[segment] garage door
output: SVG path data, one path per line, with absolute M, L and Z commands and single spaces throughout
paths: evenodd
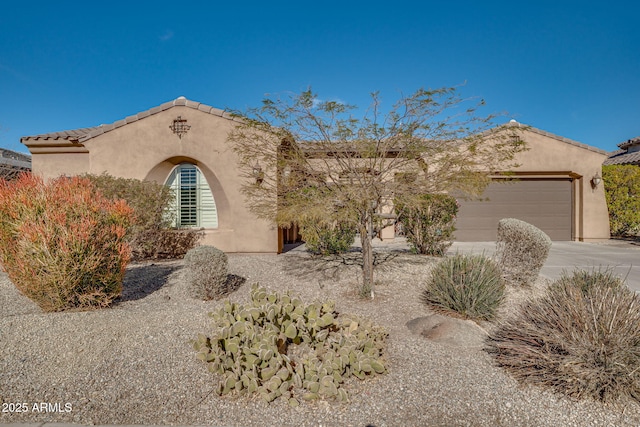
M 483 196 L 486 201 L 469 201 L 459 200 L 460 206 L 456 227 L 455 239 L 459 241 L 495 241 L 497 236 L 497 224 L 500 219 L 509 217 L 523 220 L 532 224 L 546 232 L 552 240 L 565 241 L 572 239 L 572 193 L 571 179 L 532 179 L 528 180 L 524 179 L 505 183 L 498 181 L 491 182 Z

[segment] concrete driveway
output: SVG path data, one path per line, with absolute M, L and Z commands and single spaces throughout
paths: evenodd
M 559 277 L 564 270 L 570 272 L 577 268 L 585 269 L 600 268 L 604 269 L 610 268 L 621 277 L 626 277 L 626 281 L 629 287 L 637 292 L 640 292 L 640 245 L 630 242 L 611 240 L 601 243 L 567 242 L 553 242 L 549 256 L 541 272 L 544 277 L 555 279 Z M 448 252 L 453 254 L 457 251 L 465 253 L 484 253 L 491 256 L 495 251 L 495 242 L 455 242 Z

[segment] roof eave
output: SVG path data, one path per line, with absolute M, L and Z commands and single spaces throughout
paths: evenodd
M 532 126 L 520 123 L 516 121 L 512 121 L 506 124 L 508 126 L 514 126 L 523 127 L 525 131 L 530 131 L 537 134 L 558 140 L 565 143 L 594 152 L 607 156 L 609 155 L 609 152 L 577 141 L 554 134 L 550 132 L 539 129 Z
M 63 147 L 73 145 L 81 145 L 88 140 L 126 125 L 143 119 L 152 115 L 157 114 L 177 106 L 191 108 L 209 114 L 233 121 L 242 122 L 242 118 L 228 111 L 222 110 L 197 102 L 182 97 L 176 99 L 117 121 L 113 123 L 100 126 L 40 135 L 26 136 L 21 138 L 19 141 L 28 147 Z M 57 141 L 55 142 L 37 142 L 35 141 Z

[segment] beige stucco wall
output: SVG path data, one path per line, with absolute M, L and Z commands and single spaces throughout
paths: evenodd
M 87 140 L 83 144 L 88 153 L 46 154 L 34 154 L 33 171 L 46 177 L 54 177 L 64 174 L 69 175 L 87 172 L 95 174 L 106 172 L 114 176 L 141 179 L 150 179 L 164 184 L 173 167 L 183 161 L 194 163 L 202 170 L 212 190 L 218 211 L 218 229 L 205 229 L 204 244 L 213 245 L 226 252 L 278 252 L 278 242 L 277 227 L 257 219 L 247 208 L 240 190 L 241 182 L 236 165 L 236 157 L 227 140 L 227 136 L 235 122 L 226 118 L 184 106 L 174 107 L 132 122 Z M 190 130 L 180 138 L 169 128 L 178 115 L 187 120 Z
M 57 177 L 63 174 L 69 176 L 78 175 L 86 172 L 89 168 L 89 156 L 87 152 L 77 152 L 73 153 L 63 152 L 37 152 L 32 154 L 32 171 L 48 179 Z

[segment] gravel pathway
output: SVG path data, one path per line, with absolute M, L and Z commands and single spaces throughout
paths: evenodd
M 229 297 L 235 301 L 248 301 L 251 284 L 257 282 L 272 290 L 290 290 L 307 301 L 334 299 L 338 310 L 371 318 L 388 329 L 388 374 L 364 381 L 350 381 L 347 385 L 352 400 L 347 405 L 325 400 L 291 408 L 283 402 L 265 403 L 257 399 L 215 396 L 213 377 L 196 357 L 188 341 L 211 328 L 207 313 L 219 306 L 221 301 L 203 302 L 190 298 L 182 277 L 182 261 L 133 264 L 128 268 L 122 300 L 108 310 L 46 314 L 16 290 L 4 274 L 0 272 L 0 402 L 5 411 L 14 403 L 27 403 L 27 412 L 0 412 L 0 423 L 49 422 L 91 424 L 131 424 L 241 426 L 576 426 L 640 426 L 640 405 L 630 403 L 622 408 L 607 407 L 595 402 L 578 402 L 534 388 L 521 386 L 493 364 L 491 359 L 479 346 L 440 344 L 411 333 L 405 325 L 408 321 L 431 313 L 417 298 L 421 280 L 433 263 L 433 259 L 402 253 L 378 272 L 377 298 L 373 301 L 359 300 L 356 290 L 359 271 L 356 266 L 330 266 L 322 273 L 299 250 L 281 255 L 229 255 L 230 271 L 245 283 Z M 528 296 L 526 291 L 511 292 L 509 304 Z

